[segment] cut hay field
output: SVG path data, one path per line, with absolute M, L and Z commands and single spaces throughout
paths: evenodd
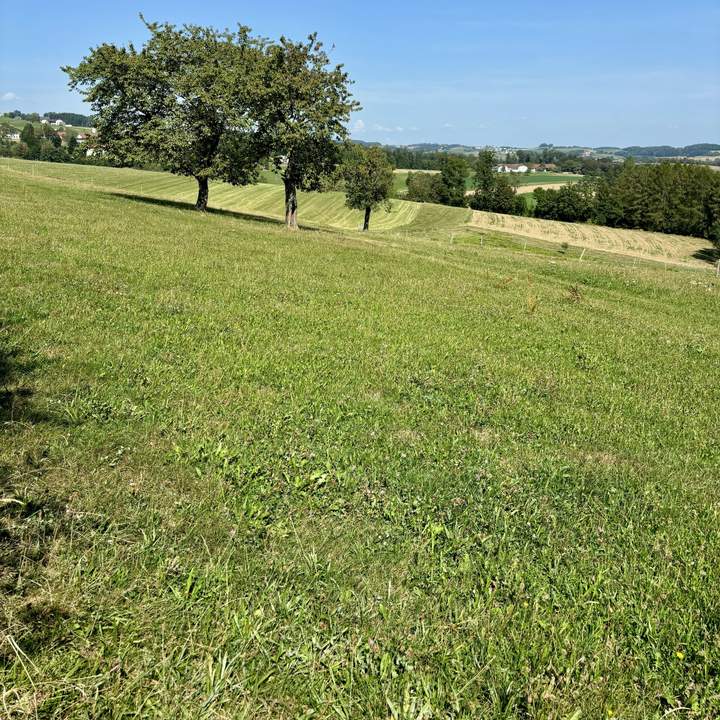
M 194 203 L 197 193 L 197 183 L 191 178 L 177 177 L 167 173 L 136 170 L 22 161 L 3 158 L 0 163 L 8 172 L 26 175 L 40 175 L 66 185 L 73 184 L 79 187 L 153 198 L 181 203 Z M 210 204 L 214 208 L 279 219 L 284 213 L 284 192 L 281 184 L 264 182 L 253 186 L 235 187 L 222 183 L 210 183 Z M 342 193 L 300 193 L 300 221 L 308 225 L 318 224 L 346 229 L 356 229 L 362 226 L 363 214 L 345 207 Z M 434 215 L 432 207 L 395 200 L 390 213 L 381 210 L 373 214 L 371 223 L 374 229 L 389 229 L 410 224 L 420 215 Z M 463 219 L 470 214 L 460 210 Z M 267 173 L 263 173 L 263 180 L 268 180 Z
M 498 231 L 517 236 L 556 243 L 566 243 L 577 247 L 621 254 L 630 257 L 674 263 L 682 263 L 697 267 L 708 267 L 707 260 L 715 254 L 709 243 L 701 239 L 640 230 L 618 229 L 582 223 L 571 223 L 477 211 L 473 211 L 471 225 L 486 231 Z
M 720 712 L 720 510 L 718 408 L 720 282 L 711 273 L 645 263 L 634 266 L 609 253 L 565 254 L 532 239 L 458 226 L 451 208 L 417 210 L 407 225 L 367 234 L 324 226 L 288 232 L 277 222 L 228 211 L 199 214 L 172 200 L 185 198 L 175 180 L 146 173 L 66 166 L 16 165 L 0 162 L 0 705 L 5 718 L 426 719 L 716 719 Z M 151 183 L 162 198 L 144 197 Z

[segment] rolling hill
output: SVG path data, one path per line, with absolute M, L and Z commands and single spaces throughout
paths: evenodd
M 210 200 L 233 209 L 198 214 L 186 205 L 192 182 L 156 173 L 1 161 L 0 166 L 0 247 L 3 299 L 0 309 L 0 658 L 3 713 L 10 718 L 346 718 L 489 718 L 652 718 L 678 714 L 703 720 L 717 716 L 720 585 L 718 393 L 720 281 L 687 267 L 630 262 L 618 255 L 572 249 L 470 226 L 464 210 L 400 203 L 389 227 L 356 233 L 338 195 L 302 198 L 301 215 L 334 222 L 288 232 L 279 223 L 247 212 L 274 214 L 278 187 L 213 188 Z

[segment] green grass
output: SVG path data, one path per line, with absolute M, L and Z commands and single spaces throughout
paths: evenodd
M 231 213 L 198 214 L 175 204 L 140 198 L 131 171 L 109 171 L 95 188 L 78 174 L 100 169 L 35 165 L 36 176 L 0 163 L 0 236 L 2 280 L 1 593 L 0 695 L 5 716 L 55 718 L 611 718 L 718 718 L 720 705 L 720 500 L 717 443 L 720 283 L 709 273 L 620 262 L 607 255 L 578 255 L 490 234 L 444 230 L 456 216 L 414 216 L 403 229 L 369 234 L 321 228 L 289 233 L 273 221 L 250 220 Z
M 524 185 L 547 184 L 551 185 L 556 184 L 565 184 L 579 181 L 583 176 L 578 175 L 559 173 L 548 173 L 527 173 L 509 174 L 505 176 L 512 181 L 516 181 L 520 185 Z
M 579 181 L 583 176 L 559 173 L 524 173 L 522 174 L 510 174 L 505 176 L 512 182 L 521 185 L 536 185 L 534 184 L 560 185 Z M 394 191 L 397 196 L 404 196 L 407 192 L 407 178 L 409 173 L 419 171 L 405 170 L 401 170 L 394 173 L 394 182 L 393 187 Z M 467 176 L 465 183 L 466 189 L 470 190 L 474 188 L 474 176 L 472 173 Z M 263 178 L 263 182 L 267 181 Z
M 105 189 L 110 192 L 167 200 L 179 203 L 194 203 L 197 195 L 197 186 L 194 179 L 174 176 L 161 172 L 110 168 L 87 165 L 64 165 L 56 163 L 31 162 L 2 158 L 0 165 L 13 174 L 29 178 L 40 175 L 58 182 L 65 186 L 71 184 L 89 190 Z M 284 191 L 281 185 L 265 183 L 244 187 L 235 187 L 222 183 L 210 183 L 210 205 L 214 208 L 245 213 L 251 215 L 279 219 L 284 214 Z M 469 218 L 469 211 L 462 208 L 448 208 L 435 205 L 425 205 L 393 199 L 391 213 L 381 209 L 374 212 L 371 218 L 372 231 L 398 229 L 420 221 L 421 227 L 453 226 L 460 225 Z M 344 194 L 337 192 L 299 194 L 299 222 L 309 225 L 331 226 L 343 229 L 357 229 L 362 226 L 363 212 L 346 208 Z

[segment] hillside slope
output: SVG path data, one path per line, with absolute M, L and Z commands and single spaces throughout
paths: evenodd
M 701 239 L 637 230 L 628 230 L 471 211 L 465 208 L 393 200 L 391 212 L 374 211 L 371 221 L 371 234 L 389 232 L 448 238 L 465 231 L 468 226 L 484 232 L 499 232 L 559 246 L 564 242 L 579 248 L 704 269 L 711 268 L 707 260 L 716 254 L 709 242 Z M 195 180 L 159 172 L 38 162 L 2 158 L 0 164 L 7 172 L 22 177 L 46 177 L 64 185 L 132 196 L 151 198 L 189 205 L 194 203 L 196 196 Z M 211 208 L 278 220 L 282 218 L 284 201 L 282 187 L 276 184 L 263 183 L 247 187 L 235 187 L 222 183 L 211 183 L 210 200 Z M 343 193 L 300 193 L 299 222 L 308 226 L 356 230 L 362 226 L 362 212 L 347 209 Z
M 276 223 L 225 213 L 198 214 L 185 206 L 9 171 L 0 163 L 0 255 L 3 259 L 0 317 L 0 684 L 4 715 L 70 720 L 107 717 L 362 720 L 369 718 L 659 718 L 680 707 L 684 718 L 706 720 L 717 715 L 720 587 L 720 446 L 717 441 L 720 285 L 716 279 L 680 268 L 624 264 L 608 254 L 584 258 L 468 230 L 453 238 L 416 230 L 369 234 L 320 228 L 289 233 Z

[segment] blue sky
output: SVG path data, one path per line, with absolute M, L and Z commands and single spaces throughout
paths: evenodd
M 593 145 L 720 143 L 720 4 L 717 0 L 548 2 L 427 1 L 306 2 L 176 1 L 144 0 L 110 3 L 35 2 L 26 6 L 0 0 L 0 111 L 85 111 L 81 97 L 68 91 L 60 65 L 77 63 L 91 46 L 104 42 L 141 44 L 146 35 L 137 15 L 141 10 L 148 19 L 227 26 L 242 22 L 262 35 L 299 38 L 316 29 L 331 51 L 332 60 L 344 63 L 355 81 L 354 94 L 364 107 L 352 122 L 353 137 L 390 143 L 441 142 L 533 146 L 541 142 Z

